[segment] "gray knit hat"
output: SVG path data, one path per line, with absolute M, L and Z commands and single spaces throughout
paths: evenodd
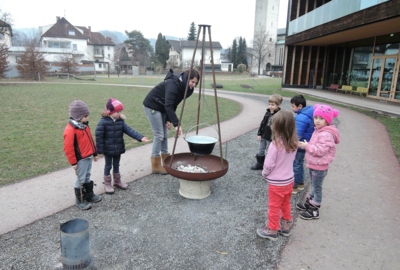
M 69 107 L 69 113 L 72 118 L 77 121 L 80 121 L 84 116 L 88 116 L 90 113 L 88 106 L 82 101 L 77 99 L 72 102 Z

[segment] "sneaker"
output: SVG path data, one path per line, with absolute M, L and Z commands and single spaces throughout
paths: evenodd
M 309 205 L 308 209 L 305 211 L 300 213 L 300 217 L 303 219 L 308 220 L 315 219 L 319 219 L 319 207 L 316 207 L 312 205 Z
M 292 194 L 292 195 L 296 195 L 299 191 L 299 188 L 297 188 L 293 187 Z
M 291 220 L 287 220 L 281 219 L 281 224 L 280 222 L 281 227 L 279 231 L 278 229 L 278 233 L 282 235 L 287 237 L 290 236 L 291 232 L 291 227 L 293 223 L 293 221 Z
M 304 191 L 304 184 L 299 184 L 298 186 L 298 190 L 302 191 L 303 189 Z
M 301 202 L 296 204 L 296 209 L 300 210 L 301 211 L 306 211 L 309 207 L 309 202 L 310 198 L 308 197 L 306 197 L 306 199 L 305 203 L 303 203 Z
M 278 231 L 269 230 L 271 229 L 267 228 L 266 230 L 263 228 L 258 228 L 257 231 L 258 236 L 262 237 L 263 238 L 268 239 L 272 241 L 277 241 L 278 239 Z

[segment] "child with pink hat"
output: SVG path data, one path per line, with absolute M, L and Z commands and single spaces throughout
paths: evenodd
M 305 203 L 297 203 L 296 208 L 304 212 L 300 212 L 300 218 L 308 220 L 319 218 L 319 210 L 321 206 L 322 198 L 322 186 L 324 179 L 327 174 L 329 165 L 334 159 L 336 151 L 336 144 L 340 144 L 340 136 L 337 128 L 333 125 L 331 125 L 333 119 L 338 116 L 339 112 L 328 105 L 322 104 L 316 104 L 314 107 L 313 119 L 314 119 L 315 130 L 309 142 L 298 142 L 299 147 L 306 150 L 305 158 L 307 168 L 309 168 L 311 188 L 311 192 L 307 195 Z
M 113 99 L 109 99 L 106 104 L 106 108 L 101 113 L 102 118 L 98 123 L 96 130 L 96 144 L 99 155 L 104 155 L 105 159 L 104 178 L 105 194 L 114 194 L 114 187 L 122 189 L 127 189 L 128 185 L 122 182 L 119 168 L 120 164 L 121 154 L 125 153 L 125 146 L 123 134 L 126 134 L 132 138 L 140 142 L 149 142 L 149 139 L 136 131 L 126 124 L 125 119 L 126 117 L 121 113 L 124 108 L 123 104 L 119 100 Z M 114 182 L 112 186 L 111 170 L 113 170 L 113 178 Z

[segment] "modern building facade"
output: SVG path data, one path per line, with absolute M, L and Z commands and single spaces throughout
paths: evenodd
M 339 89 L 344 85 L 352 86 L 353 90 L 360 86 L 368 88 L 367 97 L 387 101 L 400 102 L 400 77 L 399 73 L 400 57 L 400 0 L 289 0 L 287 29 L 284 64 L 283 87 L 297 87 L 324 88 L 333 84 L 339 84 Z

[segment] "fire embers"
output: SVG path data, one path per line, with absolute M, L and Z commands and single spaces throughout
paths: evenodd
M 181 165 L 176 168 L 176 170 L 184 172 L 193 173 L 206 173 L 211 172 L 202 167 L 197 165 L 191 166 L 193 165 L 189 164 L 185 166 Z

